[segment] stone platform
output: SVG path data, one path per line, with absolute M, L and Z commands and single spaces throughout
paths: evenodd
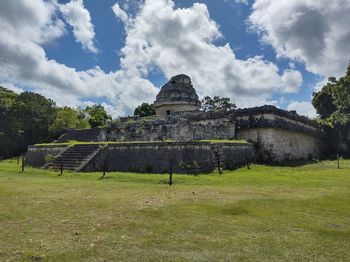
M 38 167 L 59 169 L 61 161 L 64 169 L 68 169 L 74 171 L 88 172 L 105 170 L 112 171 L 150 173 L 167 173 L 171 170 L 176 173 L 209 173 L 219 166 L 223 169 L 231 170 L 249 163 L 257 162 L 257 153 L 254 145 L 248 143 L 226 142 L 129 142 L 124 143 L 111 143 L 61 144 L 54 144 L 30 146 L 26 156 L 26 164 L 34 167 Z

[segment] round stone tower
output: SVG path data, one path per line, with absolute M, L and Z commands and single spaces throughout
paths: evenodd
M 197 94 L 191 83 L 191 80 L 189 76 L 181 74 L 171 78 L 161 89 L 156 98 L 154 105 L 156 112 L 157 116 L 164 116 L 169 115 L 173 112 L 195 111 L 200 109 L 200 102 Z

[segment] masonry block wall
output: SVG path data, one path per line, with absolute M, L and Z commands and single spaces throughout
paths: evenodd
M 33 167 L 43 167 L 47 162 L 48 158 L 51 158 L 56 156 L 66 150 L 68 146 L 63 146 L 59 145 L 59 146 L 55 145 L 52 145 L 48 146 L 29 146 L 27 151 L 25 160 L 26 164 L 27 164 Z
M 207 173 L 211 172 L 216 168 L 217 160 L 213 150 L 214 144 L 203 142 L 163 142 L 153 143 L 122 143 L 105 145 L 105 148 L 92 158 L 85 165 L 80 171 L 86 172 L 97 171 L 102 171 L 106 166 L 106 171 L 134 172 L 149 173 L 168 173 L 172 164 L 172 169 L 174 173 Z M 257 161 L 257 153 L 255 147 L 251 144 L 227 143 L 219 143 L 214 146 L 220 149 L 222 159 L 221 164 L 223 169 L 233 169 L 244 165 L 248 162 L 252 163 Z M 36 167 L 41 167 L 46 164 L 45 157 L 49 154 L 62 152 L 65 148 L 57 148 L 49 146 L 33 146 L 28 150 L 27 157 L 27 164 Z
M 264 161 L 278 161 L 298 159 L 322 158 L 324 152 L 326 148 L 325 144 L 323 140 L 305 133 L 275 128 L 257 128 L 253 129 L 240 130 L 237 134 L 238 137 L 257 144 L 260 155 Z
M 112 142 L 116 141 L 120 142 L 127 141 L 162 141 L 166 140 L 181 141 L 224 139 L 235 139 L 235 122 L 232 118 L 232 114 L 225 112 L 206 113 L 197 111 L 199 112 L 191 112 L 179 113 L 166 117 L 159 117 L 141 118 L 131 117 L 122 119 L 120 123 L 114 127 L 99 129 L 77 130 L 71 130 L 59 138 L 57 142 L 67 142 L 71 140 L 90 142 L 92 141 L 99 142 L 109 141 Z

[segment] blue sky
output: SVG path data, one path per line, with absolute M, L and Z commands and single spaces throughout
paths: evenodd
M 54 99 L 59 105 L 84 106 L 94 103 L 102 103 L 113 116 L 132 114 L 134 107 L 144 101 L 152 102 L 157 91 L 173 74 L 182 73 L 188 74 L 200 96 L 209 95 L 227 96 L 240 107 L 245 107 L 271 104 L 315 118 L 315 112 L 310 103 L 313 92 L 319 88 L 329 75 L 340 76 L 345 70 L 349 58 L 336 52 L 349 53 L 350 30 L 345 26 L 349 20 L 347 13 L 350 9 L 350 1 L 341 1 L 329 5 L 326 13 L 322 7 L 322 1 L 283 0 L 278 2 L 271 0 L 210 0 L 204 1 L 182 0 L 109 0 L 97 1 L 91 0 L 27 1 L 13 0 L 0 2 L 0 24 L 4 29 L 2 33 L 8 37 L 8 43 L 0 42 L 0 54 L 3 58 L 0 65 L 6 69 L 0 70 L 0 84 L 16 91 L 32 90 Z

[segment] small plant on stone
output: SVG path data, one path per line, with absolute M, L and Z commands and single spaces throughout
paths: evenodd
M 192 161 L 187 162 L 181 161 L 179 164 L 180 167 L 186 170 L 191 171 L 195 171 L 199 169 L 200 167 L 200 166 L 197 161 L 194 160 Z
M 121 142 L 126 142 L 127 140 L 125 136 L 121 136 L 119 140 Z
M 49 163 L 52 162 L 55 157 L 53 154 L 49 154 L 45 156 L 45 163 Z

